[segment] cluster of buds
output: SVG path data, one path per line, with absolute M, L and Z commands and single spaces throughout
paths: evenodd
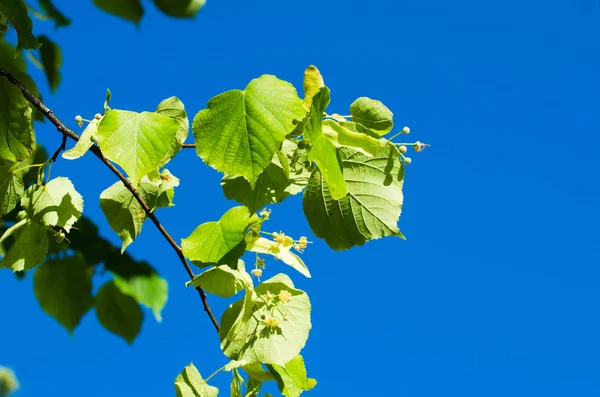
M 277 296 L 282 303 L 287 303 L 291 301 L 292 299 L 292 295 L 289 291 L 285 290 L 281 290 L 279 294 Z
M 258 268 L 254 269 L 250 272 L 251 274 L 259 279 L 262 275 L 262 270 Z
M 270 209 L 264 208 L 264 209 L 260 211 L 259 215 L 264 219 L 262 220 L 268 220 L 270 215 L 272 211 Z
M 268 328 L 275 328 L 279 327 L 279 323 L 277 319 L 273 318 L 266 318 L 261 320 L 261 322 Z
M 293 244 L 294 249 L 299 252 L 303 252 L 304 249 L 306 249 L 308 243 L 312 243 L 309 241 L 308 241 L 307 237 L 302 236 L 298 241 Z
M 77 124 L 81 127 L 83 126 L 83 122 L 86 121 L 86 122 L 90 122 L 90 120 L 83 119 L 81 115 L 76 115 L 74 119 Z M 94 117 L 95 120 L 99 121 L 101 120 L 103 116 L 99 113 L 96 113 Z
M 278 233 L 272 233 L 272 237 L 277 243 L 279 245 L 286 247 L 293 247 L 296 251 L 301 252 L 307 248 L 307 244 L 311 243 L 307 238 L 303 236 L 299 239 L 295 240 L 290 237 L 285 235 L 282 231 Z
M 263 297 L 264 301 L 269 305 L 274 302 L 277 297 L 276 295 L 275 295 L 269 291 L 267 291 L 267 292 Z
M 418 141 L 414 143 L 400 144 L 394 144 L 398 146 L 398 150 L 400 154 L 404 164 L 407 165 L 411 164 L 412 160 L 410 157 L 405 156 L 408 150 L 407 145 L 412 147 L 417 152 L 423 152 L 424 148 L 430 145 Z M 410 134 L 410 127 L 404 127 L 400 133 L 394 136 L 402 134 Z

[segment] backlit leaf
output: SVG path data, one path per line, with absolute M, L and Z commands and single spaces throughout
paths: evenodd
M 52 92 L 54 92 L 58 86 L 61 80 L 61 77 L 59 69 L 62 64 L 62 55 L 59 47 L 45 35 L 39 36 L 39 38 L 41 45 L 39 52 L 44 71 L 50 86 Z
M 0 262 L 0 267 L 4 267 L 11 268 L 14 272 L 28 270 L 32 269 L 39 264 L 43 262 L 48 250 L 47 227 L 36 222 L 28 221 L 15 233 L 15 239 L 9 250 Z
M 208 385 L 194 365 L 191 362 L 177 377 L 175 381 L 176 397 L 217 397 L 218 393 L 218 388 Z
M 393 127 L 393 114 L 382 102 L 365 97 L 360 97 L 351 104 L 350 108 L 350 112 L 353 117 L 352 120 L 381 135 L 387 134 Z
M 287 397 L 298 397 L 302 392 L 311 390 L 316 384 L 316 380 L 311 378 L 307 378 L 306 374 L 306 370 L 302 356 L 299 354 L 283 366 L 274 364 L 270 366 L 271 373 L 275 376 L 280 392 Z
M 174 17 L 183 18 L 189 18 L 194 17 L 199 10 L 203 7 L 207 0 L 154 0 L 154 2 L 158 8 L 166 14 Z
M 104 328 L 126 340 L 129 344 L 133 343 L 134 339 L 140 332 L 143 319 L 143 313 L 135 300 L 131 297 L 122 293 L 112 280 L 103 285 L 99 290 L 96 296 L 96 313 L 99 321 Z
M 0 0 L 0 13 L 8 17 L 13 27 L 17 32 L 18 41 L 17 50 L 22 49 L 36 49 L 40 45 L 36 38 L 32 32 L 32 21 L 28 14 L 27 4 L 22 0 Z
M 141 19 L 144 13 L 140 0 L 93 0 L 94 4 L 104 11 L 127 20 L 133 21 L 137 24 Z
M 13 85 L 5 78 L 0 78 L 0 113 L 0 163 L 7 164 L 23 161 L 33 153 L 34 143 L 34 139 L 32 123 L 32 110 L 28 102 L 23 96 L 18 88 Z

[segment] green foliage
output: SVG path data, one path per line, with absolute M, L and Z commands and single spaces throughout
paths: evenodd
M 28 270 L 32 269 L 44 261 L 48 248 L 47 228 L 44 226 L 34 221 L 24 219 L 17 230 L 14 231 L 14 240 L 10 248 L 0 262 L 0 267 L 12 268 L 13 272 Z M 9 228 L 1 240 L 12 235 Z
M 135 22 L 136 24 L 139 23 L 144 13 L 140 0 L 93 0 L 94 4 L 104 11 L 124 19 Z
M 375 157 L 370 158 L 359 152 L 346 148 L 340 150 L 344 175 L 348 185 L 348 194 L 339 200 L 334 199 L 329 186 L 321 173 L 317 170 L 313 174 L 304 194 L 303 203 L 304 212 L 315 235 L 324 239 L 329 246 L 337 250 L 350 248 L 357 245 L 361 245 L 370 240 L 386 236 L 402 236 L 396 224 L 401 212 L 403 197 L 402 192 L 404 169 L 394 148 L 389 147 L 384 149 Z
M 17 50 L 22 49 L 36 49 L 40 45 L 36 38 L 32 32 L 33 27 L 31 19 L 28 14 L 27 5 L 24 0 L 0 0 L 0 14 L 5 15 L 10 21 L 13 27 L 17 31 L 18 41 Z
M 20 199 L 20 198 L 24 191 L 24 185 L 22 177 L 22 173 L 15 169 L 19 166 L 17 162 L 16 164 L 9 165 L 7 166 L 0 166 L 0 215 L 5 215 L 12 211 L 16 206 Z
M 225 298 L 230 297 L 245 289 L 247 280 L 239 270 L 232 269 L 228 266 L 221 266 L 210 268 L 194 278 L 191 282 L 192 286 L 203 288 L 206 292 Z
M 0 367 L 0 397 L 7 397 L 14 392 L 19 388 L 19 384 L 16 377 L 14 373 L 11 369 L 1 366 Z
M 51 0 L 39 0 L 39 4 L 43 11 L 45 11 L 46 15 L 55 21 L 55 28 L 69 26 L 71 22 L 69 18 L 68 18 L 59 10 L 55 7 Z
M 358 123 L 380 135 L 384 135 L 392 130 L 393 126 L 393 113 L 384 105 L 379 101 L 364 97 L 360 97 L 351 104 L 350 111 L 354 122 Z
M 280 147 L 287 135 L 293 131 L 296 123 L 304 118 L 305 112 L 294 88 L 290 83 L 282 81 L 271 75 L 264 75 L 249 82 L 245 90 L 231 90 L 212 98 L 208 104 L 208 108 L 201 111 L 194 118 L 192 127 L 196 143 L 197 153 L 207 164 L 221 172 L 244 177 L 253 187 L 263 170 L 270 164 L 273 157 Z
M 136 302 L 131 296 L 124 294 L 114 282 L 110 281 L 102 286 L 99 290 L 96 296 L 96 312 L 99 322 L 108 330 L 124 338 L 127 342 L 131 344 L 140 331 L 143 318 L 143 313 Z
M 32 111 L 27 101 L 22 95 L 19 89 L 9 83 L 5 78 L 0 81 L 0 103 L 4 104 L 0 108 L 0 164 L 8 164 L 22 161 L 31 155 L 34 147 L 34 137 L 32 123 Z
M 177 397 L 216 397 L 218 394 L 218 389 L 212 386 L 208 385 L 194 365 L 191 362 L 177 377 L 175 381 L 175 388 Z
M 293 243 L 290 239 L 281 245 L 275 241 L 261 237 L 248 244 L 246 249 L 253 252 L 270 255 L 290 266 L 305 276 L 310 278 L 311 276 L 308 268 L 299 256 L 293 253 L 291 250 Z
M 153 269 L 149 268 L 145 272 L 132 275 L 125 277 L 114 274 L 114 283 L 122 293 L 131 297 L 138 303 L 150 308 L 153 312 L 157 321 L 162 321 L 161 312 L 167 302 L 168 296 L 168 285 L 166 281 L 155 273 Z
M 52 92 L 55 91 L 60 83 L 61 77 L 59 69 L 62 64 L 62 55 L 59 46 L 46 36 L 44 35 L 38 37 L 41 44 L 41 47 L 39 51 L 42 64 L 49 84 Z
M 43 310 L 54 318 L 70 332 L 72 333 L 79 323 L 81 319 L 94 304 L 92 293 L 91 271 L 81 256 L 77 255 L 58 260 L 56 259 L 47 261 L 37 268 L 34 275 L 34 292 Z
M 185 18 L 189 18 L 194 17 L 199 10 L 203 7 L 207 0 L 154 0 L 154 2 L 158 8 L 166 14 L 174 17 Z
M 316 384 L 316 380 L 311 378 L 307 378 L 306 374 L 306 370 L 302 356 L 299 354 L 283 366 L 274 364 L 269 366 L 270 369 L 277 381 L 278 386 L 283 395 L 287 397 L 298 397 L 302 392 L 311 390 Z

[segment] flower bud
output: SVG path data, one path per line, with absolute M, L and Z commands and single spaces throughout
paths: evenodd
M 403 145 L 399 147 L 399 151 L 401 154 L 405 154 L 407 151 L 407 147 L 404 145 Z
M 404 160 L 404 164 L 407 165 L 411 164 L 412 160 L 411 158 L 407 157 L 405 157 Z
M 403 133 L 405 134 L 409 134 L 410 132 L 410 128 L 407 126 L 405 126 L 402 130 Z

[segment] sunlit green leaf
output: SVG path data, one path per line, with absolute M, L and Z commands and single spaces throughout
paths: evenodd
M 238 270 L 234 270 L 226 265 L 210 268 L 194 278 L 191 283 L 195 287 L 202 287 L 206 292 L 225 298 L 230 297 L 236 294 L 245 288 L 246 283 L 244 278 Z
M 141 19 L 144 13 L 140 0 L 93 0 L 94 4 L 104 11 L 127 20 L 133 21 L 137 24 Z
M 249 223 L 250 213 L 246 207 L 241 206 L 232 208 L 223 215 L 219 221 L 205 223 L 199 226 L 186 238 L 182 239 L 182 249 L 185 256 L 192 261 L 199 262 L 206 264 L 217 263 L 229 252 L 244 240 L 244 233 Z
M 31 219 L 39 221 L 48 226 L 55 226 L 63 228 L 68 232 L 81 215 L 83 210 L 83 199 L 68 178 L 58 177 L 43 185 L 34 185 L 26 190 L 20 203 L 26 211 Z
M 170 148 L 166 156 L 161 162 L 160 167 L 164 165 L 179 152 L 189 133 L 189 121 L 183 103 L 178 98 L 173 96 L 162 101 L 158 106 L 156 110 L 156 113 L 172 118 L 180 125 L 176 133 Z
M 122 167 L 136 187 L 142 177 L 157 169 L 171 148 L 172 143 L 180 127 L 179 123 L 174 118 L 151 112 L 138 113 L 124 110 L 109 110 L 98 125 L 97 140 L 104 155 Z
M 85 262 L 81 256 L 73 256 L 65 258 L 51 260 L 44 263 L 37 268 L 34 275 L 34 292 L 42 309 L 72 333 L 79 323 L 81 319 L 93 305 L 91 274 Z
M 289 277 L 282 273 L 260 284 L 254 292 L 247 288 L 245 298 L 229 306 L 225 311 L 221 319 L 221 329 L 219 333 L 223 352 L 231 359 L 244 361 L 248 363 L 259 363 L 284 365 L 298 354 L 305 344 L 311 327 L 310 316 L 310 302 L 307 295 L 303 291 L 295 289 L 293 284 Z
M 387 134 L 393 127 L 393 114 L 382 102 L 365 97 L 360 97 L 351 104 L 350 108 L 350 112 L 352 116 L 352 120 L 381 135 Z
M 59 69 L 62 64 L 62 55 L 59 47 L 45 35 L 39 36 L 39 38 L 41 45 L 40 51 L 40 56 L 43 67 L 52 92 L 56 90 L 61 81 L 61 77 Z
M 341 124 L 333 120 L 324 120 L 322 125 L 324 134 L 333 144 L 336 148 L 347 147 L 358 151 L 369 156 L 375 156 L 385 147 L 388 141 L 383 138 L 375 138 L 365 133 L 358 132 L 347 127 L 352 125 L 352 123 L 347 123 Z
M 16 377 L 14 373 L 11 369 L 1 366 L 0 367 L 0 397 L 7 397 L 11 394 L 19 389 L 19 384 Z
M 287 134 L 293 131 L 297 122 L 303 119 L 306 113 L 294 87 L 289 83 L 270 75 L 264 75 L 249 82 L 245 90 L 231 90 L 212 98 L 208 104 L 208 108 L 200 111 L 194 118 L 192 127 L 195 138 L 197 153 L 207 164 L 224 173 L 242 176 L 253 186 L 263 170 L 270 164 L 273 157 L 280 147 Z
M 368 157 L 357 151 L 345 148 L 340 149 L 345 179 L 348 185 L 348 194 L 338 201 L 333 198 L 328 185 L 321 173 L 317 170 L 313 174 L 304 194 L 303 203 L 304 212 L 315 235 L 324 239 L 330 247 L 338 250 L 351 248 L 356 245 L 361 245 L 370 240 L 386 236 L 402 236 L 397 226 L 402 207 L 403 197 L 402 191 L 404 170 L 395 148 L 387 147 L 374 157 Z
M 24 191 L 24 185 L 22 176 L 22 172 L 14 172 L 15 168 L 19 166 L 17 163 L 16 165 L 0 166 L 0 215 L 5 215 L 14 209 L 19 201 Z
M 177 377 L 175 381 L 175 388 L 177 397 L 217 397 L 218 393 L 218 388 L 208 385 L 194 365 L 191 362 Z
M 298 397 L 302 392 L 311 390 L 316 384 L 316 380 L 311 378 L 307 378 L 306 374 L 306 370 L 302 356 L 299 354 L 283 366 L 274 364 L 270 366 L 271 371 L 275 377 L 280 391 L 285 397 Z
M 308 152 L 308 159 L 315 162 L 324 178 L 328 183 L 333 198 L 337 199 L 345 196 L 347 192 L 347 187 L 341 169 L 341 164 L 338 158 L 336 147 L 323 132 L 322 115 L 330 101 L 329 90 L 327 87 L 322 87 L 318 93 L 314 95 L 309 119 L 304 128 L 304 139 L 309 142 L 311 146 Z
M 174 17 L 185 18 L 189 18 L 194 17 L 199 10 L 203 7 L 207 0 L 154 0 L 154 2 L 158 8 L 166 14 Z
M 32 21 L 28 14 L 27 4 L 22 0 L 0 0 L 0 13 L 8 17 L 14 29 L 17 31 L 18 41 L 17 49 L 34 49 L 38 48 L 40 44 L 32 32 Z
M 0 163 L 4 164 L 8 164 L 22 161 L 31 155 L 34 147 L 34 139 L 32 123 L 32 110 L 28 102 L 23 96 L 18 88 L 13 85 L 5 78 L 0 78 L 0 113 Z
M 27 221 L 19 230 L 15 232 L 15 239 L 9 250 L 0 262 L 0 267 L 4 267 L 11 268 L 14 272 L 33 269 L 34 267 L 43 262 L 48 250 L 47 227 L 36 222 Z
M 111 332 L 121 337 L 131 344 L 140 331 L 143 319 L 143 313 L 135 300 L 130 296 L 126 295 L 117 287 L 112 280 L 102 286 L 99 290 L 96 296 L 96 312 L 98 319 L 102 326 Z

